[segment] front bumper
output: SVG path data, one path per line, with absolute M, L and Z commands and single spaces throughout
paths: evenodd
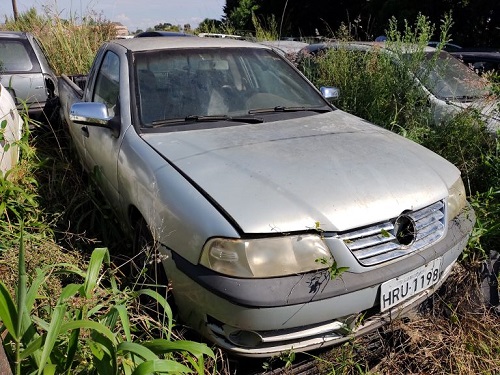
M 250 357 L 269 357 L 289 350 L 305 351 L 341 343 L 355 336 L 365 334 L 404 314 L 423 301 L 445 281 L 458 257 L 465 247 L 474 223 L 473 210 L 467 210 L 450 222 L 446 235 L 435 244 L 410 255 L 379 266 L 367 268 L 366 272 L 346 272 L 339 279 L 329 280 L 324 271 L 278 278 L 262 279 L 235 279 L 219 275 L 201 267 L 190 264 L 173 252 L 164 265 L 173 284 L 174 297 L 182 320 L 220 347 L 238 355 Z M 439 257 L 443 258 L 439 283 L 383 313 L 380 312 L 380 287 L 383 282 L 402 275 Z

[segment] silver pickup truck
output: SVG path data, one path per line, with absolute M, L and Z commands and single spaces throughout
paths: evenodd
M 43 120 L 47 117 L 50 117 L 57 103 L 57 78 L 51 68 L 39 43 L 31 33 L 22 32 L 0 31 L 0 83 L 10 92 L 16 103 L 18 110 L 29 113 L 30 118 L 37 120 Z
M 337 344 L 381 326 L 421 303 L 444 282 L 467 243 L 475 221 L 474 213 L 468 204 L 458 168 L 422 146 L 335 108 L 328 100 L 336 91 L 331 88 L 316 89 L 296 68 L 269 47 L 237 40 L 206 38 L 171 38 L 142 38 L 111 41 L 100 48 L 83 90 L 64 75 L 59 81 L 61 109 L 82 164 L 89 171 L 117 214 L 126 232 L 132 235 L 138 251 L 159 249 L 159 263 L 165 274 L 181 319 L 213 343 L 237 355 L 266 358 L 289 350 L 302 351 Z

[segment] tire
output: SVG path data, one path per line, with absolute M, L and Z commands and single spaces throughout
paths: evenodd
M 160 286 L 167 287 L 167 279 L 164 268 L 161 262 L 161 256 L 159 252 L 159 248 L 144 219 L 142 218 L 137 221 L 134 228 L 133 256 L 131 262 L 131 275 L 135 280 L 131 281 L 143 287 L 147 287 Z
M 130 273 L 128 276 L 132 288 L 137 291 L 145 289 L 155 292 L 165 299 L 168 305 L 165 307 L 155 298 L 147 294 L 141 293 L 138 298 L 141 309 L 147 314 L 162 325 L 165 325 L 168 320 L 175 320 L 177 314 L 177 310 L 166 272 L 162 262 L 162 256 L 159 251 L 159 244 L 155 240 L 145 220 L 141 217 L 134 225 L 134 234 L 132 252 L 129 269 Z
M 494 250 L 490 250 L 489 259 L 486 259 L 483 263 L 479 274 L 480 278 L 483 297 L 484 302 L 487 307 L 500 314 L 499 280 L 500 274 L 500 253 Z

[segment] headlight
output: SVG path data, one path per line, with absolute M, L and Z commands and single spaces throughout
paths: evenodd
M 448 220 L 451 220 L 458 216 L 461 211 L 466 205 L 466 195 L 464 185 L 460 177 L 449 189 L 448 204 L 448 208 L 447 212 Z
M 282 276 L 326 268 L 329 266 L 317 261 L 319 259 L 331 259 L 331 254 L 328 248 L 319 236 L 309 234 L 307 235 L 299 235 L 246 240 L 236 239 L 215 238 L 208 241 L 205 246 L 200 260 L 201 264 L 215 271 L 226 275 L 249 278 Z

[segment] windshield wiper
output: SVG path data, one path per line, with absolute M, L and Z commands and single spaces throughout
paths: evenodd
M 220 121 L 237 122 L 247 123 L 251 124 L 264 122 L 265 121 L 261 118 L 250 116 L 243 116 L 233 117 L 225 115 L 188 115 L 187 117 L 153 121 L 152 124 L 153 128 L 169 125 L 182 123 L 205 122 L 216 122 Z
M 333 109 L 325 107 L 319 107 L 292 106 L 277 106 L 275 107 L 255 109 L 252 109 L 247 112 L 250 114 L 264 113 L 283 112 L 289 112 L 310 111 L 320 113 L 330 112 Z
M 467 102 L 476 100 L 481 98 L 481 96 L 475 95 L 464 95 L 460 96 L 449 96 L 444 98 L 445 101 L 454 101 Z
M 235 117 L 224 115 L 190 115 L 185 117 L 185 121 L 203 122 L 226 121 L 234 122 L 255 123 L 261 123 L 265 121 L 261 118 L 246 116 L 239 116 Z

